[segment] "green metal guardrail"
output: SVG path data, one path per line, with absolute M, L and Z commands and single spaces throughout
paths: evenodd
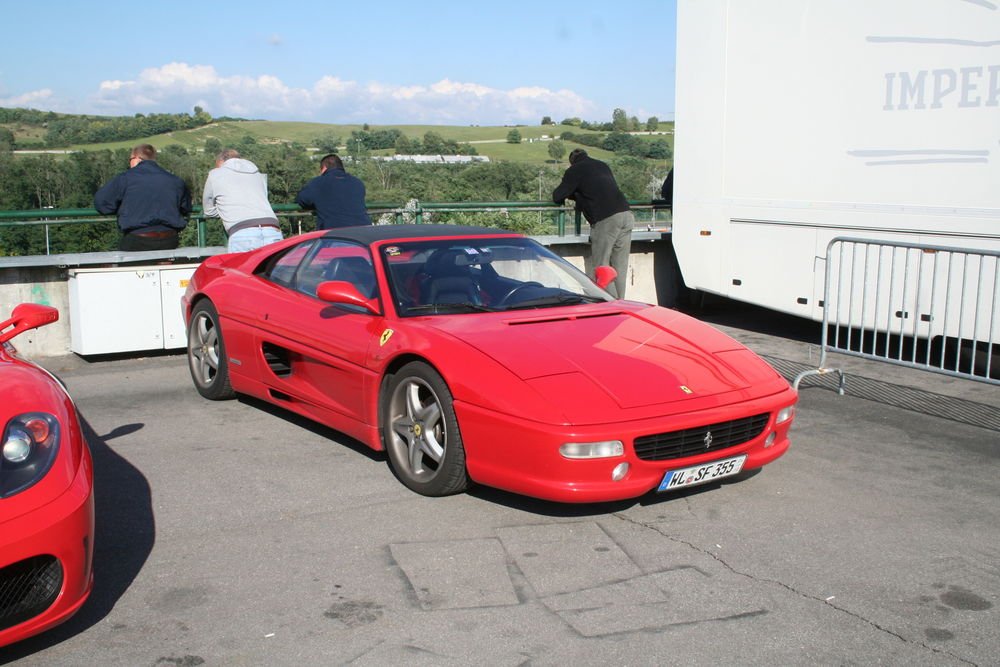
M 582 235 L 583 223 L 581 213 L 570 208 L 543 201 L 461 202 L 421 202 L 413 200 L 403 205 L 368 203 L 368 213 L 374 220 L 389 215 L 396 224 L 411 220 L 419 224 L 438 213 L 468 212 L 472 213 L 537 212 L 553 217 L 555 236 L 567 236 L 567 220 L 573 218 L 573 235 Z M 44 226 L 46 234 L 46 254 L 50 254 L 48 235 L 49 226 L 116 222 L 116 217 L 102 215 L 94 209 L 44 209 L 0 211 L 0 228 L 31 226 Z M 669 208 L 658 201 L 629 201 L 636 214 L 638 223 L 648 229 L 669 226 Z M 302 221 L 312 217 L 311 211 L 302 210 L 297 204 L 274 204 L 273 208 L 279 217 L 298 227 L 296 232 L 309 231 L 302 226 Z M 195 207 L 189 220 L 196 224 L 198 247 L 207 247 L 207 223 L 218 222 L 218 218 L 205 218 L 200 207 Z

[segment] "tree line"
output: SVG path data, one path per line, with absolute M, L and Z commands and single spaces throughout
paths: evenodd
M 643 125 L 636 116 L 628 116 L 626 111 L 620 107 L 613 110 L 611 122 L 586 121 L 576 117 L 566 118 L 561 121 L 561 125 L 573 126 L 588 130 L 603 132 L 636 132 L 641 131 L 654 132 L 659 129 L 659 119 L 655 116 L 650 116 Z M 550 116 L 543 116 L 541 125 L 555 124 Z
M 369 206 L 397 207 L 406 202 L 547 201 L 566 166 L 559 164 L 570 143 L 601 147 L 616 153 L 610 164 L 626 197 L 639 200 L 655 198 L 666 171 L 643 158 L 670 158 L 669 146 L 641 140 L 617 128 L 633 121 L 616 108 L 609 135 L 566 132 L 548 146 L 554 162 L 542 167 L 516 162 L 480 162 L 468 164 L 419 164 L 373 159 L 373 152 L 391 150 L 397 154 L 476 155 L 476 149 L 428 130 L 421 138 L 409 138 L 396 128 L 376 129 L 365 124 L 345 141 L 330 132 L 312 140 L 318 153 L 299 143 L 261 143 L 249 134 L 225 147 L 218 138 L 208 138 L 201 147 L 190 149 L 175 143 L 160 150 L 159 163 L 186 181 L 196 206 L 200 204 L 204 182 L 222 148 L 233 147 L 267 174 L 270 200 L 275 204 L 291 203 L 302 186 L 318 173 L 318 156 L 335 151 L 346 156 L 349 170 L 366 182 Z M 16 141 L 11 130 L 0 126 L 0 210 L 92 209 L 94 192 L 128 166 L 129 149 L 81 151 L 65 155 L 13 155 L 14 149 L 30 147 L 30 142 Z M 0 109 L 0 124 L 45 127 L 44 148 L 105 141 L 139 140 L 162 133 L 202 126 L 214 120 L 198 106 L 192 114 L 137 114 L 133 117 L 76 116 L 28 109 Z M 118 227 L 111 223 L 51 224 L 47 234 L 41 226 L 0 227 L 0 255 L 11 256 L 111 250 L 117 247 Z M 435 221 L 503 227 L 528 234 L 552 233 L 552 218 L 535 212 L 497 212 L 489 213 L 436 213 Z M 221 224 L 209 222 L 209 245 L 225 245 Z M 182 245 L 197 245 L 195 225 L 190 225 L 181 238 Z M 292 223 L 296 229 L 312 229 L 312 215 L 304 214 Z
M 21 124 L 45 129 L 43 141 L 15 141 L 13 133 L 5 128 L 0 128 L 0 149 L 5 145 L 21 149 L 57 148 L 80 144 L 100 143 L 138 139 L 176 131 L 197 128 L 213 122 L 212 116 L 196 105 L 193 115 L 188 113 L 168 114 L 137 114 L 132 117 L 121 117 L 61 114 L 30 109 L 12 109 L 0 108 L 0 124 Z
M 409 138 L 396 128 L 372 129 L 366 125 L 360 130 L 353 131 L 345 144 L 347 154 L 356 158 L 368 157 L 373 151 L 390 149 L 399 155 L 478 155 L 476 149 L 467 143 L 460 143 L 454 140 L 445 138 L 437 132 L 427 130 L 422 138 Z M 333 141 L 317 141 L 317 146 L 324 152 L 337 152 L 338 138 Z
M 516 162 L 496 162 L 433 165 L 381 160 L 358 156 L 348 161 L 347 169 L 365 182 L 369 206 L 386 205 L 395 207 L 412 200 L 431 202 L 494 201 L 546 201 L 561 178 L 565 165 L 550 164 L 542 167 Z M 44 155 L 16 156 L 0 147 L 0 210 L 92 208 L 94 192 L 128 166 L 129 149 L 75 152 L 65 156 Z M 291 203 L 307 181 L 318 174 L 318 154 L 299 144 L 264 144 L 248 135 L 231 145 L 268 175 L 269 198 L 273 204 Z M 196 205 L 200 204 L 205 179 L 222 144 L 213 138 L 200 150 L 190 150 L 176 143 L 161 149 L 157 162 L 186 181 Z M 47 245 L 52 253 L 102 251 L 117 248 L 118 226 L 110 223 L 51 225 Z M 642 159 L 626 155 L 609 161 L 619 183 L 629 199 L 654 199 L 666 171 Z M 497 226 L 529 234 L 553 233 L 551 217 L 532 213 L 439 213 L 434 221 Z M 46 233 L 38 226 L 0 227 L 0 254 L 10 256 L 46 254 Z M 209 245 L 224 245 L 221 223 L 209 221 Z M 197 245 L 194 225 L 189 225 L 180 242 L 184 245 Z M 312 216 L 303 214 L 301 221 L 303 230 L 313 229 Z
M 646 141 L 634 135 L 619 131 L 614 131 L 607 135 L 600 133 L 577 133 L 566 131 L 559 136 L 561 140 L 604 149 L 616 153 L 640 158 L 661 159 L 668 159 L 672 157 L 672 151 L 668 142 L 663 140 Z

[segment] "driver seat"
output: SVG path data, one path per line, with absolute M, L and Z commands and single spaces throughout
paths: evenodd
M 432 279 L 428 292 L 428 302 L 440 304 L 455 303 L 467 303 L 480 304 L 478 291 L 472 278 L 467 276 L 453 276 Z
M 461 249 L 450 248 L 436 251 L 427 261 L 424 268 L 428 278 L 424 286 L 424 303 L 467 303 L 480 304 L 479 291 L 468 265 L 458 263 L 459 257 L 464 256 Z

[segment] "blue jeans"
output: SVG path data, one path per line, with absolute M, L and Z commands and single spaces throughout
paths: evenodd
M 246 252 L 280 240 L 283 238 L 281 231 L 274 227 L 253 227 L 237 231 L 228 238 L 228 252 L 232 253 L 237 252 Z

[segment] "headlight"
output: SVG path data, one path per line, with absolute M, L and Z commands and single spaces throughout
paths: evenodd
M 28 488 L 44 477 L 55 459 L 58 448 L 59 436 L 59 423 L 52 414 L 37 412 L 22 414 L 10 420 L 4 429 L 2 445 L 0 449 L 0 498 L 9 497 Z
M 784 408 L 778 411 L 775 421 L 775 425 L 780 424 L 791 419 L 795 413 L 795 406 L 791 405 Z
M 622 441 L 605 441 L 589 443 L 565 443 L 560 446 L 560 452 L 565 458 L 577 459 L 608 458 L 622 456 L 624 453 L 624 447 Z

